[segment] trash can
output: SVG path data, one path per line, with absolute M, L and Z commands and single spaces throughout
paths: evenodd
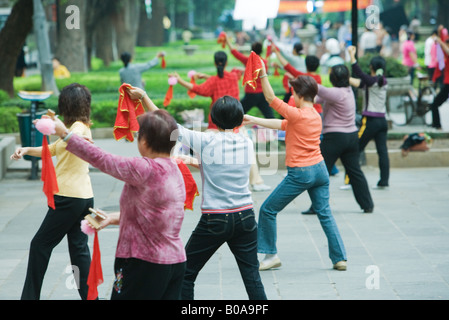
M 21 142 L 22 147 L 32 147 L 31 143 L 32 122 L 31 117 L 31 113 L 18 113 L 17 115 L 19 126 Z M 38 147 L 42 146 L 43 135 L 37 130 L 35 130 L 36 137 L 35 140 L 35 144 L 33 147 Z M 39 119 L 48 112 L 46 111 L 37 111 L 36 114 L 36 119 Z M 25 155 L 24 160 L 31 161 L 33 157 Z
M 31 102 L 30 113 L 18 114 L 18 119 L 21 136 L 21 142 L 23 147 L 36 147 L 42 145 L 43 136 L 35 128 L 32 123 L 33 120 L 41 118 L 47 111 L 38 112 L 38 106 L 44 104 L 43 101 L 47 99 L 51 96 L 52 92 L 50 91 L 19 91 L 18 95 L 23 99 Z M 28 156 L 24 156 L 25 160 L 31 161 L 31 173 L 30 180 L 38 180 L 38 164 L 39 158 Z

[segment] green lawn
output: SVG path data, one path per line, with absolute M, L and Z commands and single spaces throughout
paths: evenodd
M 229 49 L 224 49 L 214 40 L 193 40 L 191 44 L 198 46 L 194 55 L 185 55 L 183 48 L 183 43 L 179 41 L 162 47 L 136 47 L 134 62 L 145 62 L 153 58 L 160 51 L 165 51 L 167 68 L 163 69 L 158 65 L 142 75 L 148 94 L 158 106 L 162 107 L 162 103 L 168 88 L 168 74 L 175 71 L 179 73 L 184 79 L 188 80 L 187 73 L 192 70 L 213 75 L 217 73 L 214 65 L 213 56 L 216 51 L 223 50 L 228 53 L 228 71 L 235 67 L 243 67 L 243 65 L 229 53 Z M 92 62 L 92 70 L 84 73 L 73 73 L 70 79 L 57 79 L 56 83 L 60 89 L 69 84 L 75 82 L 81 83 L 89 88 L 92 94 L 92 113 L 93 127 L 112 127 L 115 121 L 118 99 L 118 91 L 120 84 L 118 71 L 122 66 L 121 61 L 115 61 L 109 67 L 105 67 L 100 59 L 94 58 Z M 4 94 L 0 94 L 0 133 L 11 132 L 18 132 L 18 127 L 16 113 L 28 110 L 30 104 L 17 96 L 11 99 L 5 98 Z M 178 121 L 182 120 L 178 112 L 187 109 L 202 108 L 205 112 L 205 119 L 207 119 L 211 99 L 197 96 L 193 99 L 189 98 L 184 87 L 177 85 L 174 89 L 174 98 L 167 109 Z M 41 79 L 40 74 L 23 78 L 14 78 L 14 87 L 16 92 L 21 90 L 38 91 L 41 87 Z M 280 77 L 269 76 L 270 82 L 279 98 L 285 94 L 282 84 L 282 69 Z M 402 66 L 397 61 L 387 62 L 387 69 L 396 74 L 404 71 Z M 52 97 L 46 100 L 45 108 L 57 109 L 57 97 Z M 331 86 L 327 76 L 322 76 L 323 86 Z M 258 116 L 263 116 L 257 108 L 253 108 L 249 113 Z M 369 56 L 360 59 L 360 64 L 368 64 Z M 244 94 L 244 90 L 241 86 L 241 98 Z M 274 69 L 270 67 L 269 73 L 273 73 Z
M 194 55 L 186 55 L 183 50 L 183 44 L 178 42 L 162 47 L 136 48 L 134 62 L 144 62 L 150 60 L 160 51 L 166 51 L 166 69 L 161 69 L 160 64 L 142 75 L 146 85 L 146 90 L 149 95 L 158 106 L 162 106 L 162 102 L 168 87 L 168 74 L 175 71 L 188 81 L 187 75 L 190 70 L 210 74 L 216 74 L 213 58 L 214 53 L 219 50 L 223 50 L 220 45 L 214 40 L 194 40 L 191 44 L 198 47 Z M 57 86 L 61 89 L 70 83 L 77 82 L 88 87 L 92 94 L 92 116 L 95 127 L 112 127 L 114 123 L 118 99 L 118 89 L 120 85 L 118 70 L 122 67 L 121 61 L 116 61 L 106 68 L 100 59 L 93 59 L 93 70 L 85 73 L 77 73 L 73 72 L 70 79 L 56 79 Z M 177 85 L 174 89 L 174 97 L 167 109 L 180 122 L 179 112 L 185 109 L 204 108 L 206 118 L 211 100 L 208 98 L 197 96 L 193 99 L 189 98 L 184 87 Z M 8 119 L 14 118 L 18 110 L 28 110 L 29 102 L 16 97 L 0 103 L 0 119 L 2 113 L 12 113 Z M 16 92 L 21 90 L 38 91 L 41 87 L 41 79 L 40 74 L 23 78 L 14 78 L 14 87 Z M 282 85 L 282 77 L 270 76 L 271 83 L 276 93 L 282 96 L 284 91 Z M 241 63 L 230 54 L 227 48 L 223 51 L 228 52 L 228 65 L 226 70 L 230 71 L 233 67 L 243 67 Z M 0 120 L 0 132 L 18 131 L 16 125 L 8 125 Z M 57 97 L 52 97 L 46 100 L 45 108 L 57 109 Z M 262 116 L 257 108 L 253 108 L 250 114 Z M 241 98 L 244 93 L 243 87 L 241 87 Z

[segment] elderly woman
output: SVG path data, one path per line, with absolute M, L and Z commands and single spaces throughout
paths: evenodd
M 176 120 L 164 109 L 153 112 L 149 112 L 139 117 L 138 149 L 142 157 L 125 157 L 107 153 L 66 128 L 62 122 L 56 120 L 56 134 L 67 142 L 67 150 L 102 171 L 125 182 L 120 200 L 120 213 L 111 213 L 102 223 L 102 227 L 111 224 L 120 224 L 120 232 L 116 251 L 115 266 L 116 279 L 113 287 L 111 299 L 164 299 L 175 300 L 180 298 L 181 288 L 184 275 L 186 256 L 184 247 L 179 234 L 184 216 L 185 189 L 182 175 L 175 161 L 169 156 L 177 140 L 171 139 L 172 134 L 177 128 Z

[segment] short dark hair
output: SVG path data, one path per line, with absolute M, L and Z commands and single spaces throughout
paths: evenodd
M 302 53 L 301 52 L 303 49 L 303 44 L 300 42 L 296 42 L 293 47 L 293 49 L 298 55 Z
M 262 47 L 263 49 L 262 43 L 258 42 L 254 42 L 253 44 L 252 42 L 251 50 L 255 52 L 258 56 L 259 55 L 262 53 Z
M 306 67 L 309 72 L 315 72 L 318 68 L 320 64 L 320 62 L 319 58 L 313 55 L 307 55 L 305 61 Z
M 233 129 L 241 125 L 243 120 L 244 115 L 244 111 L 242 106 L 239 100 L 233 97 L 226 95 L 216 100 L 216 101 L 213 105 L 210 112 L 212 122 L 216 125 L 221 129 Z
M 131 61 L 132 55 L 128 52 L 123 52 L 121 55 L 121 59 L 125 67 L 127 67 L 130 61 Z
M 155 111 L 146 113 L 138 117 L 139 129 L 138 136 L 138 140 L 144 139 L 147 145 L 153 152 L 170 154 L 177 141 L 178 135 L 177 124 L 174 118 L 166 110 L 160 109 Z
M 334 87 L 349 87 L 350 83 L 349 84 L 350 75 L 349 70 L 345 65 L 341 64 L 340 65 L 336 65 L 331 68 L 331 70 L 329 78 L 330 81 Z
M 318 91 L 318 86 L 316 80 L 309 76 L 298 76 L 298 77 L 294 79 L 289 81 L 290 84 L 297 95 L 304 98 L 305 101 L 313 102 L 316 95 L 317 95 Z
M 62 116 L 64 120 L 64 124 L 69 127 L 76 121 L 80 121 L 87 125 L 90 125 L 91 103 L 91 94 L 88 88 L 78 83 L 72 83 L 61 90 L 58 100 L 58 113 Z

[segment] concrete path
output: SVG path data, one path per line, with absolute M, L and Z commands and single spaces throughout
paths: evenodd
M 351 191 L 338 188 L 343 184 L 343 173 L 331 178 L 331 206 L 348 253 L 348 270 L 344 272 L 333 270 L 328 254 L 327 242 L 316 216 L 301 215 L 301 211 L 309 208 L 310 202 L 307 194 L 300 195 L 278 215 L 278 251 L 283 264 L 280 269 L 261 272 L 267 295 L 270 300 L 405 300 L 414 299 L 449 300 L 449 196 L 449 167 L 436 168 L 393 168 L 391 172 L 390 188 L 386 190 L 371 190 L 376 207 L 373 214 L 362 214 Z M 0 185 L 0 300 L 19 300 L 25 276 L 30 242 L 46 214 L 46 203 L 41 181 L 29 181 L 29 162 L 20 161 L 13 164 Z M 228 247 L 224 244 L 200 272 L 195 289 L 196 300 L 246 300 L 247 296 L 235 261 Z M 42 291 L 42 300 L 76 300 L 80 297 L 74 289 L 71 275 L 67 268 L 70 263 L 65 238 L 55 249 L 52 255 Z M 109 300 L 112 288 L 114 255 L 118 234 L 118 227 L 111 227 L 99 233 L 104 277 L 105 281 L 99 288 L 100 298 Z M 123 183 L 93 169 L 91 174 L 95 195 L 96 207 L 113 210 L 117 208 Z M 131 156 L 137 155 L 136 144 L 98 139 L 97 144 L 104 149 Z M 183 241 L 187 241 L 200 216 L 200 197 L 195 200 L 195 210 L 186 212 L 182 233 Z M 362 167 L 371 186 L 376 184 L 379 175 L 378 168 L 366 166 Z M 286 171 L 282 169 L 275 174 L 264 176 L 265 182 L 274 188 L 283 178 Z M 257 213 L 269 192 L 253 193 Z M 194 176 L 200 188 L 200 176 L 196 170 Z

